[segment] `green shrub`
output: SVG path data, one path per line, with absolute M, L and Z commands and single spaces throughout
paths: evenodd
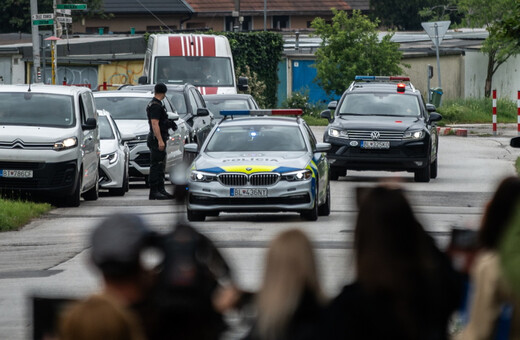
M 488 98 L 469 98 L 465 99 L 445 100 L 438 109 L 438 111 L 443 117 L 442 124 L 487 123 L 492 123 L 492 99 Z M 505 98 L 501 98 L 497 100 L 497 123 L 513 123 L 517 121 L 517 103 Z

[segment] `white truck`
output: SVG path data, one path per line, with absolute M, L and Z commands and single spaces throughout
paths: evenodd
M 181 84 L 190 83 L 197 87 L 202 94 L 232 94 L 237 93 L 237 88 L 242 91 L 247 89 L 248 78 L 239 76 L 238 85 L 235 79 L 235 73 L 232 55 L 229 41 L 225 36 L 197 34 L 159 34 L 150 35 L 144 61 L 143 75 L 139 79 L 139 84 L 153 84 L 161 82 L 167 84 Z

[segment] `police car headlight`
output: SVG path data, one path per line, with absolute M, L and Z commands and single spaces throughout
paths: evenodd
M 288 181 L 303 181 L 311 179 L 312 175 L 311 171 L 307 169 L 303 169 L 305 170 L 301 170 L 284 173 L 282 175 L 282 179 Z
M 215 174 L 211 173 L 204 172 L 200 171 L 192 170 L 190 174 L 190 179 L 195 182 L 206 182 L 215 181 L 217 177 L 216 176 Z
M 409 131 L 405 132 L 403 138 L 406 139 L 420 139 L 424 138 L 425 134 L 426 133 L 422 130 L 417 130 L 419 131 Z
M 342 138 L 349 139 L 347 131 L 337 129 L 333 128 L 329 128 L 328 132 L 329 136 L 337 138 Z
M 76 137 L 71 137 L 54 143 L 53 149 L 57 151 L 60 151 L 72 148 L 77 146 L 78 145 L 78 141 Z
M 108 160 L 109 162 L 109 164 L 115 164 L 113 163 L 117 162 L 118 158 L 117 152 L 116 152 L 108 154 L 102 155 L 101 155 L 100 159 L 103 160 Z

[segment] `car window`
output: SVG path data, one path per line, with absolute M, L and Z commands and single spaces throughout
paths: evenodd
M 38 93 L 12 93 L 4 92 L 0 94 L 0 124 L 5 125 L 18 125 L 39 126 L 62 127 L 70 127 L 75 125 L 76 121 L 74 111 L 74 103 L 73 96 L 65 95 Z
M 346 95 L 337 114 L 342 115 L 346 114 L 361 115 L 377 115 L 400 116 L 419 116 L 421 113 L 418 98 L 414 95 L 409 95 L 397 93 L 358 93 Z
M 205 152 L 225 152 L 234 151 L 238 152 L 277 151 L 306 151 L 306 146 L 300 129 L 296 126 L 257 125 L 256 125 L 250 126 L 231 126 L 219 127 L 211 137 L 206 148 Z
M 312 131 L 309 126 L 305 123 L 303 123 L 304 128 L 305 128 L 304 130 L 306 133 L 310 142 L 313 153 L 316 149 L 316 147 L 317 141 Z
M 115 136 L 109 122 L 107 117 L 105 116 L 99 116 L 98 121 L 99 128 L 100 134 L 100 139 L 105 140 L 110 140 L 115 139 Z
M 225 110 L 246 110 L 255 108 L 250 106 L 250 104 L 247 99 L 223 99 L 213 98 L 215 99 L 206 100 L 206 104 L 209 110 L 214 114 L 215 118 L 221 118 L 220 111 Z
M 169 93 L 168 92 L 169 98 L 170 100 L 173 105 L 177 111 L 179 115 L 186 115 L 187 113 L 187 107 L 184 95 L 182 92 L 173 92 Z
M 151 99 L 146 97 L 95 97 L 96 105 L 97 109 L 103 109 L 109 112 L 115 120 L 147 120 L 146 108 Z
M 190 105 L 193 111 L 193 113 L 196 113 L 198 108 L 199 108 L 198 103 L 196 100 L 194 95 L 192 91 L 189 91 L 188 95 L 190 103 Z
M 82 92 L 81 95 L 85 111 L 85 117 L 86 119 L 90 118 L 94 118 L 96 117 L 94 105 L 92 95 L 90 92 Z
M 219 57 L 181 56 L 165 56 L 163 57 L 156 57 L 155 62 L 155 76 L 154 83 L 161 82 L 168 84 L 183 84 L 187 83 L 194 84 L 198 86 L 233 86 L 234 84 L 231 59 L 227 57 Z

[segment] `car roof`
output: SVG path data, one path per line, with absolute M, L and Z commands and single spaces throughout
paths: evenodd
M 388 93 L 397 93 L 397 84 L 400 82 L 392 81 L 377 81 L 373 82 L 369 81 L 363 81 L 359 82 L 353 82 L 349 87 L 346 92 L 351 93 L 353 92 L 360 93 L 387 92 Z M 414 87 L 411 83 L 404 82 L 405 86 L 405 92 L 400 94 L 416 95 L 420 95 L 420 91 Z
M 255 125 L 276 125 L 297 126 L 301 125 L 301 118 L 299 118 L 284 116 L 275 117 L 271 116 L 259 116 L 251 117 L 252 116 L 241 117 L 235 116 L 232 118 L 227 117 L 221 120 L 218 124 L 220 126 L 232 126 Z
M 136 91 L 114 90 L 110 90 L 108 91 L 100 91 L 94 92 L 94 97 L 130 97 L 151 98 L 153 97 L 153 93 L 149 91 Z
M 203 95 L 203 98 L 209 100 L 216 100 L 221 99 L 219 100 L 234 99 L 242 99 L 247 100 L 253 97 L 249 94 L 206 94 L 208 95 Z
M 144 85 L 132 85 L 121 87 L 119 91 L 126 91 L 124 90 L 133 91 L 153 91 L 155 86 L 155 84 L 148 84 Z M 187 83 L 185 84 L 180 85 L 172 84 L 164 84 L 166 85 L 168 90 L 177 91 L 175 92 L 183 91 L 185 87 L 192 85 Z
M 83 92 L 90 91 L 90 89 L 86 87 L 72 86 L 57 85 L 37 84 L 20 84 L 16 85 L 0 85 L 0 92 L 27 92 L 38 93 L 59 94 L 68 95 L 72 95 Z

